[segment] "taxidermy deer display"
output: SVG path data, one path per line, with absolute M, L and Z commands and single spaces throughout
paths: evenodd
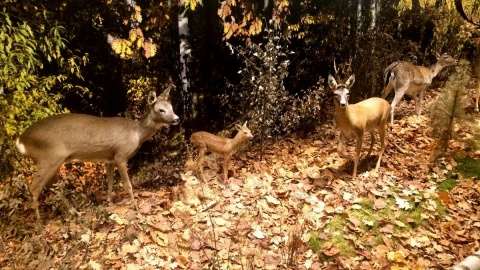
M 367 157 L 371 154 L 375 140 L 375 130 L 377 130 L 380 136 L 381 148 L 375 171 L 379 169 L 382 156 L 385 150 L 385 138 L 388 118 L 391 108 L 390 104 L 384 99 L 375 97 L 365 100 L 355 104 L 348 104 L 350 90 L 355 80 L 355 76 L 351 75 L 348 79 L 345 84 L 338 84 L 333 76 L 329 75 L 328 80 L 329 87 L 333 90 L 336 118 L 336 127 L 340 130 L 339 141 L 337 148 L 338 153 L 345 158 L 350 158 L 344 151 L 345 139 L 356 139 L 356 150 L 354 162 L 354 169 L 352 179 L 356 178 L 358 162 L 362 148 L 364 135 L 367 131 L 371 136 L 371 145 L 368 152 Z
M 201 177 L 204 182 L 205 178 L 203 172 L 202 162 L 206 152 L 211 152 L 216 153 L 222 155 L 224 159 L 223 162 L 224 184 L 227 180 L 228 176 L 228 162 L 231 157 L 237 150 L 243 142 L 248 140 L 252 138 L 253 136 L 251 132 L 247 126 L 247 120 L 241 127 L 236 123 L 236 128 L 238 131 L 234 138 L 226 138 L 217 136 L 207 132 L 201 131 L 193 133 L 190 138 L 190 142 L 198 149 L 199 153 L 197 161 L 197 167 L 200 171 Z
M 409 62 L 399 61 L 392 63 L 385 69 L 384 74 L 385 89 L 383 91 L 382 98 L 386 98 L 393 88 L 395 91 L 395 96 L 391 104 L 391 123 L 393 126 L 394 112 L 395 107 L 406 93 L 413 96 L 415 103 L 415 108 L 417 115 L 421 115 L 422 109 L 422 102 L 426 88 L 432 83 L 432 79 L 445 67 L 457 64 L 457 60 L 447 54 L 443 54 L 440 56 L 437 55 L 437 62 L 433 65 L 429 67 L 419 66 L 413 64 Z
M 157 97 L 156 92 L 150 92 L 148 96 L 148 104 L 150 109 L 138 121 L 119 117 L 100 117 L 81 114 L 65 114 L 52 116 L 38 121 L 31 125 L 16 141 L 16 146 L 21 154 L 33 159 L 38 169 L 34 174 L 32 182 L 29 189 L 32 195 L 32 206 L 35 210 L 36 215 L 39 220 L 38 199 L 45 185 L 55 182 L 59 169 L 63 163 L 79 161 L 98 161 L 107 163 L 108 199 L 108 203 L 112 204 L 112 194 L 114 166 L 116 165 L 132 202 L 137 208 L 127 170 L 127 162 L 143 142 L 153 136 L 157 130 L 163 126 L 179 124 L 179 118 L 174 112 L 168 98 L 170 87 Z

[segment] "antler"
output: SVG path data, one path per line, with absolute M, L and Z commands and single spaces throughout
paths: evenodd
M 466 14 L 463 8 L 463 5 L 462 0 L 455 0 L 455 5 L 456 9 L 463 19 L 472 24 L 480 28 L 480 23 L 478 22 L 473 21 L 473 18 L 469 18 Z

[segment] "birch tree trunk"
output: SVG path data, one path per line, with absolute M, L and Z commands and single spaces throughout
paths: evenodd
M 377 16 L 378 10 L 378 0 L 371 0 L 370 10 L 371 14 L 371 20 L 369 28 L 371 30 L 375 29 Z

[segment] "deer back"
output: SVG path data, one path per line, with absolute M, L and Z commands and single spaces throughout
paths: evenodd
M 170 103 L 167 99 L 169 92 L 164 92 L 158 99 L 153 92 L 149 94 L 148 102 L 151 109 L 139 120 L 134 120 L 118 117 L 100 117 L 82 114 L 65 114 L 52 116 L 38 121 L 31 125 L 17 140 L 17 147 L 21 154 L 28 156 L 36 161 L 44 159 L 62 159 L 66 161 L 101 161 L 110 162 L 116 159 L 126 159 L 130 158 L 143 141 L 152 136 L 160 126 L 170 124 L 177 124 L 179 120 L 178 116 L 174 113 Z
M 191 143 L 196 146 L 201 148 L 205 147 L 208 151 L 217 153 L 222 154 L 228 152 L 231 145 L 231 139 L 222 137 L 203 131 L 199 131 L 192 134 L 190 138 Z
M 248 125 L 246 121 L 242 126 L 236 125 L 237 132 L 234 138 L 226 138 L 214 135 L 210 133 L 202 131 L 196 132 L 191 135 L 190 140 L 192 144 L 198 147 L 206 147 L 208 151 L 218 153 L 225 155 L 234 153 L 243 142 L 253 137 L 251 132 L 246 125 Z

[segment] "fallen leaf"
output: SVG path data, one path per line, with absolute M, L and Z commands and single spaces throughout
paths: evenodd
M 274 205 L 279 205 L 280 203 L 280 201 L 276 198 L 272 196 L 269 195 L 265 196 L 265 197 L 268 203 L 270 203 Z
M 264 234 L 261 230 L 257 229 L 252 233 L 253 235 L 254 236 L 259 239 L 261 239 L 265 238 Z

